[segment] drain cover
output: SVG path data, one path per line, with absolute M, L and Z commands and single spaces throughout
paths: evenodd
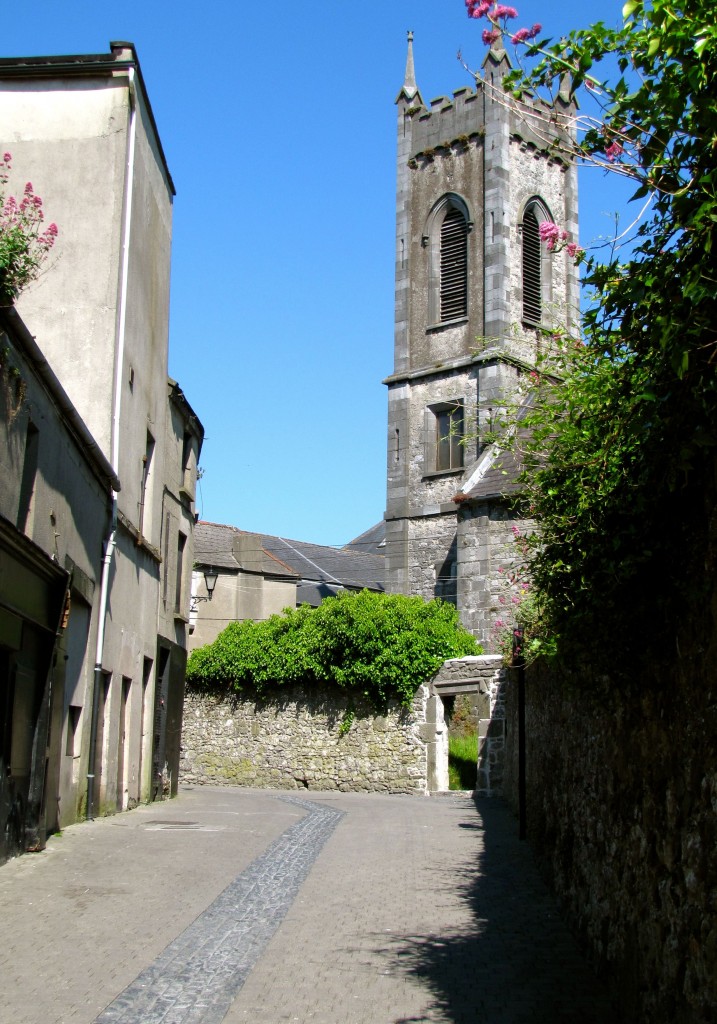
M 201 829 L 200 823 L 191 821 L 152 820 L 146 823 L 146 828 L 159 829 Z

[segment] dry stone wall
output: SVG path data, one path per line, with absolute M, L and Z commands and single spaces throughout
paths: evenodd
M 232 696 L 213 696 L 188 692 L 185 703 L 180 778 L 183 783 L 218 784 L 290 789 L 424 793 L 428 791 L 427 767 L 426 710 L 430 694 L 427 685 L 418 690 L 411 711 L 393 705 L 385 716 L 376 716 L 366 708 L 357 707 L 355 719 L 346 735 L 340 735 L 340 726 L 348 705 L 345 693 L 283 688 L 278 695 L 258 700 Z

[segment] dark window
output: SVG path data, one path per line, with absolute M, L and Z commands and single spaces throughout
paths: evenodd
M 464 460 L 464 447 L 462 443 L 464 435 L 464 416 L 462 404 L 458 403 L 435 410 L 436 428 L 436 471 L 462 469 Z
M 175 589 L 175 613 L 180 613 L 182 609 L 183 583 L 184 569 L 184 554 L 187 537 L 180 532 L 178 535 L 177 550 L 176 578 Z
M 144 535 L 147 531 L 146 527 L 149 519 L 147 515 L 147 505 L 150 504 L 151 496 L 152 462 L 155 444 L 154 438 L 148 430 L 146 440 L 146 450 L 145 454 L 142 458 L 142 470 L 140 490 L 140 494 L 138 522 L 138 528 L 140 535 Z
M 522 240 L 523 300 L 523 320 L 531 324 L 539 324 L 542 319 L 542 289 L 541 270 L 542 258 L 539 225 L 534 206 L 530 206 L 526 211 L 523 219 Z
M 18 529 L 23 532 L 29 532 L 32 527 L 32 514 L 39 455 L 39 431 L 32 422 L 28 422 L 26 433 L 26 440 L 23 461 L 17 523 Z
M 455 207 L 450 207 L 442 222 L 440 234 L 440 321 L 444 322 L 467 316 L 467 224 L 463 212 Z

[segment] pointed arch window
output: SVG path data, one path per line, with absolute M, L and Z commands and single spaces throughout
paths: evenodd
M 546 207 L 540 199 L 534 198 L 529 201 L 524 211 L 521 228 L 522 232 L 522 318 L 524 323 L 537 326 L 544 322 L 548 305 L 552 297 L 552 264 L 545 246 L 540 243 L 540 223 L 553 220 Z
M 457 195 L 450 194 L 442 197 L 431 212 L 427 232 L 423 238 L 424 245 L 430 245 L 429 290 L 429 324 L 435 326 L 467 318 L 468 311 L 468 238 L 472 224 L 465 202 Z

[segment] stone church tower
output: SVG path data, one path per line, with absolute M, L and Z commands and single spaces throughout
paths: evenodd
M 405 80 L 397 98 L 398 132 L 396 231 L 396 292 L 394 370 L 389 377 L 386 538 L 388 591 L 442 598 L 456 603 L 463 623 L 485 642 L 501 607 L 502 568 L 515 558 L 510 502 L 515 466 L 482 439 L 503 399 L 515 393 L 521 375 L 530 370 L 550 328 L 574 324 L 579 302 L 577 272 L 566 253 L 549 254 L 539 238 L 539 223 L 551 220 L 577 239 L 577 169 L 555 148 L 574 108 L 560 96 L 552 108 L 538 101 L 518 103 L 507 98 L 500 81 L 511 66 L 500 41 L 488 51 L 475 91 L 467 87 L 425 105 L 415 79 L 410 32 Z

